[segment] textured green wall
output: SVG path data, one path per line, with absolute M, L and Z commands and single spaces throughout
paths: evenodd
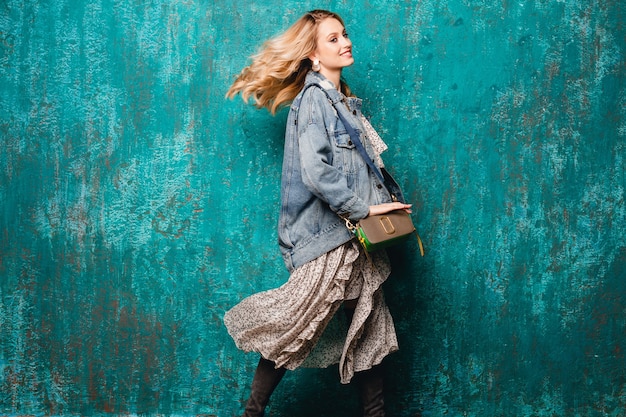
M 386 159 L 416 207 L 415 219 L 427 246 L 427 257 L 416 257 L 414 242 L 393 253 L 396 271 L 385 290 L 396 321 L 402 351 L 389 357 L 388 408 L 391 416 L 618 416 L 626 414 L 626 230 L 624 157 L 626 152 L 626 13 L 620 0 L 452 1 L 240 1 L 2 0 L 0 12 L 0 415 L 65 415 L 121 414 L 233 416 L 242 409 L 257 357 L 238 352 L 221 323 L 222 313 L 245 295 L 280 285 L 287 277 L 275 243 L 284 112 L 274 118 L 243 103 L 223 100 L 227 86 L 264 39 L 282 30 L 309 8 L 325 7 L 342 13 L 354 41 L 356 64 L 344 74 L 391 148 Z M 352 387 L 339 385 L 335 368 L 291 372 L 275 394 L 270 416 L 353 416 L 357 402 Z

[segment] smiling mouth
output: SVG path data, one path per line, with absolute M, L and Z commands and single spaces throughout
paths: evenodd
M 352 54 L 352 53 L 351 49 L 348 50 L 340 54 L 341 56 L 345 56 L 347 55 L 351 56 Z

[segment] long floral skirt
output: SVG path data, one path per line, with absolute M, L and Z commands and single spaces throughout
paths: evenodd
M 294 270 L 286 283 L 278 288 L 254 294 L 244 299 L 225 314 L 224 322 L 237 347 L 248 352 L 258 352 L 265 358 L 275 362 L 277 367 L 294 369 L 300 366 L 311 367 L 325 367 L 338 362 L 341 383 L 348 384 L 355 372 L 366 370 L 380 363 L 384 357 L 399 349 L 393 320 L 385 301 L 381 286 L 390 274 L 389 261 L 384 251 L 371 254 L 371 262 L 357 243 L 351 241 Z M 358 300 L 351 323 L 341 314 L 336 314 L 345 300 Z

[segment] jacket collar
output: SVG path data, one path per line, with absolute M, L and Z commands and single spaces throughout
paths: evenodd
M 311 84 L 317 84 L 321 86 L 327 92 L 333 103 L 336 103 L 342 100 L 342 94 L 339 92 L 334 84 L 320 73 L 313 71 L 309 71 L 305 79 L 305 87 Z

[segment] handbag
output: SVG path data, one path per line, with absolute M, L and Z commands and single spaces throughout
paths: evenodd
M 392 246 L 407 240 L 412 234 L 416 234 L 422 256 L 424 255 L 423 250 L 423 246 L 414 226 L 410 214 L 403 210 L 395 210 L 384 214 L 369 216 L 361 220 L 355 225 L 348 220 L 346 220 L 347 227 L 356 235 L 358 241 L 368 253 L 372 252 Z

